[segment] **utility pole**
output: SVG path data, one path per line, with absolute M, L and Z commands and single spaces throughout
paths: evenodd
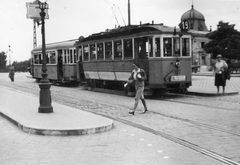
M 128 0 L 128 25 L 131 25 L 131 21 L 130 10 L 130 0 Z

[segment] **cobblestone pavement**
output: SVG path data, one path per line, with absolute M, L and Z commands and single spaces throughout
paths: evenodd
M 209 98 L 200 98 L 196 97 L 184 98 L 183 97 L 177 98 L 157 100 L 147 99 L 147 103 L 151 111 L 145 115 L 139 115 L 138 113 L 134 116 L 128 115 L 128 111 L 132 107 L 133 99 L 128 97 L 106 94 L 88 91 L 84 91 L 80 88 L 61 88 L 53 86 L 51 88 L 53 99 L 63 104 L 88 111 L 112 117 L 121 120 L 127 121 L 138 124 L 145 127 L 151 128 L 159 132 L 163 132 L 175 137 L 180 138 L 191 143 L 229 158 L 236 161 L 240 162 L 240 140 L 239 135 L 233 135 L 240 133 L 240 118 L 239 100 L 236 102 L 240 95 Z M 112 162 L 114 156 L 104 157 L 110 161 L 106 163 L 119 164 L 196 164 L 217 164 L 221 164 L 220 162 L 216 162 L 209 158 L 203 158 L 204 162 L 195 159 L 191 154 L 195 154 L 195 151 L 185 148 L 191 151 L 190 156 L 186 151 L 176 152 L 182 155 L 179 157 L 175 153 L 171 156 L 164 156 L 159 160 L 159 154 L 164 150 L 156 148 L 154 152 L 148 150 L 156 144 L 165 144 L 165 141 L 162 143 L 158 140 L 167 140 L 148 131 L 146 132 L 130 126 L 116 122 L 116 129 L 103 134 L 110 134 L 108 139 L 113 139 L 110 138 L 114 131 L 118 131 L 118 136 L 114 136 L 116 141 L 121 140 L 121 136 L 125 137 L 126 145 L 124 144 L 122 148 L 124 154 L 123 158 Z M 23 80 L 19 79 L 19 82 L 12 83 L 8 83 L 0 81 L 0 84 L 8 86 L 17 89 L 21 88 L 33 92 L 37 90 L 36 83 L 33 87 L 33 80 Z M 213 77 L 199 77 L 193 76 L 193 85 L 207 87 L 212 87 L 213 83 Z M 227 88 L 237 88 L 240 83 L 240 78 L 232 78 Z M 102 144 L 99 145 L 106 150 L 110 147 L 114 151 L 114 145 Z M 130 140 L 137 135 L 136 130 L 145 137 L 138 136 L 138 140 Z M 94 151 L 95 145 L 83 145 L 87 148 L 92 148 L 89 154 Z M 9 146 L 5 143 L 7 138 L 1 139 L 1 135 L 0 145 Z M 40 151 L 46 154 L 50 148 L 40 148 Z M 141 158 L 147 153 L 146 159 L 153 161 L 147 162 Z M 99 158 L 94 160 L 103 164 L 107 164 Z M 165 149 L 176 150 L 169 144 Z M 145 148 L 138 142 L 147 142 Z M 10 137 L 8 131 L 13 129 L 7 129 L 6 137 Z M 172 156 L 177 156 L 175 160 L 170 159 Z M 84 164 L 93 164 L 97 162 L 88 162 Z M 29 135 L 35 139 L 39 136 Z M 73 137 L 63 138 L 67 141 Z M 23 82 L 28 84 L 26 89 L 26 85 L 21 85 Z M 47 137 L 50 138 L 58 138 L 62 139 L 62 137 Z M 115 142 L 109 144 L 113 144 L 123 145 Z M 128 136 L 121 134 L 128 132 Z M 50 146 L 52 141 L 47 140 Z M 62 146 L 57 149 L 61 150 L 64 147 Z M 41 137 L 44 142 L 46 137 Z M 139 111 L 143 108 L 139 105 Z M 130 127 L 127 128 L 117 129 L 122 127 Z M 134 131 L 127 131 L 132 128 Z M 37 162 L 40 162 L 41 155 Z M 131 157 L 135 160 L 130 161 Z M 222 128 L 217 131 L 216 128 Z M 14 130 L 17 131 L 16 136 L 20 131 Z M 132 149 L 127 148 L 133 146 Z M 52 164 L 48 162 L 45 164 Z M 172 144 L 179 145 L 177 143 Z M 181 158 L 181 162 L 178 158 Z M 97 135 L 102 136 L 102 134 Z M 54 160 L 49 161 L 53 162 Z
M 186 165 L 190 164 L 199 165 L 223 165 L 223 163 L 194 151 L 153 134 L 141 130 L 115 121 L 115 128 L 110 131 L 98 134 L 82 136 L 69 136 L 65 137 L 53 136 L 42 136 L 27 134 L 21 131 L 7 120 L 0 117 L 0 130 L 1 134 L 0 139 L 0 164 L 3 165 L 101 165 L 148 165 Z

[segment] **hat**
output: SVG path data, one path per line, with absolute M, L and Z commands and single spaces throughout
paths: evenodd
M 218 57 L 216 58 L 222 58 L 222 55 L 220 54 L 216 56 Z

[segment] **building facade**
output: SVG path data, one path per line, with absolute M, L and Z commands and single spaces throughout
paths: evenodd
M 198 65 L 199 67 L 199 71 L 206 71 L 210 69 L 211 67 L 211 54 L 208 54 L 204 51 L 203 46 L 210 40 L 205 36 L 212 30 L 208 30 L 208 29 L 205 23 L 205 19 L 202 13 L 201 13 L 193 8 L 195 7 L 192 4 L 192 8 L 183 14 L 181 18 L 181 22 L 180 22 L 179 26 L 182 31 L 186 31 L 192 35 L 192 55 L 193 53 L 192 60 L 192 64 L 194 65 Z

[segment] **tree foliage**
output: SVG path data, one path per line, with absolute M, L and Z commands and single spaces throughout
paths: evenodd
M 230 59 L 240 59 L 240 32 L 234 29 L 234 26 L 236 25 L 228 25 L 230 24 L 222 21 L 219 21 L 218 25 L 218 29 L 212 32 L 207 34 L 207 38 L 210 39 L 210 42 L 206 43 L 204 47 L 204 49 L 207 53 L 211 53 L 213 58 L 216 58 L 217 55 L 220 54 L 225 58 Z
M 26 61 L 18 62 L 15 61 L 11 64 L 14 66 L 15 70 L 16 71 L 23 72 L 27 72 L 28 71 L 28 67 L 30 67 L 30 60 L 24 60 Z
M 7 59 L 6 61 L 7 57 L 7 56 L 5 52 L 0 52 L 0 70 L 1 72 L 5 71 L 6 67 Z

